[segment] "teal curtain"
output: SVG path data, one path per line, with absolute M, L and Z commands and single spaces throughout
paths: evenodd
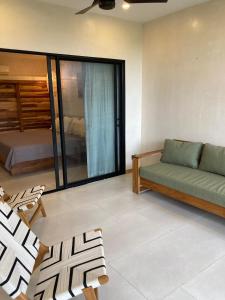
M 110 173 L 115 171 L 115 142 L 114 99 L 114 66 L 109 64 L 97 63 L 84 63 L 83 73 L 84 75 L 84 97 L 85 113 L 86 135 L 87 161 L 88 177 L 92 177 Z

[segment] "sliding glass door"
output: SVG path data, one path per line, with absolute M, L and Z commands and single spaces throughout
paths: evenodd
M 76 56 L 1 49 L 0 58 L 3 68 L 1 76 L 0 96 L 2 112 L 0 118 L 1 143 L 4 147 L 6 140 L 16 142 L 14 152 L 25 149 L 19 159 L 9 160 L 9 153 L 0 153 L 0 160 L 2 164 L 0 175 L 5 186 L 12 190 L 16 179 L 22 187 L 33 182 L 44 181 L 47 191 L 52 191 L 82 184 L 126 173 L 125 171 L 125 62 L 120 60 L 97 58 L 80 57 Z M 26 68 L 21 71 L 20 65 L 25 65 Z
M 122 67 L 119 63 L 102 61 L 72 60 L 59 58 L 51 61 L 52 69 L 55 64 L 55 70 L 57 86 L 57 97 L 53 92 L 51 96 L 58 99 L 51 102 L 58 107 L 54 109 L 55 113 L 55 138 L 57 146 L 58 168 L 60 167 L 59 161 L 62 161 L 63 182 L 63 186 L 67 186 L 79 183 L 91 181 L 124 173 L 125 164 L 124 155 L 124 108 L 122 84 Z M 52 70 L 50 74 L 55 74 Z

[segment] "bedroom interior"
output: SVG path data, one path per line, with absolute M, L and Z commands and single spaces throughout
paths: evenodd
M 8 190 L 13 192 L 36 184 L 36 182 L 45 182 L 47 190 L 55 189 L 55 180 L 52 144 L 50 103 L 47 76 L 47 65 L 45 56 L 0 52 L 0 98 L 1 102 L 0 115 L 0 163 L 1 161 L 0 172 L 1 184 Z

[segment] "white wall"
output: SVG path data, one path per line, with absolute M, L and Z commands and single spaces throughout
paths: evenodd
M 75 16 L 71 10 L 64 8 L 36 2 L 35 0 L 0 0 L 0 48 L 6 48 L 28 50 L 67 54 L 122 59 L 126 60 L 126 142 L 127 168 L 130 167 L 130 155 L 138 151 L 141 143 L 141 105 L 142 89 L 141 85 L 142 63 L 142 25 L 135 23 L 107 17 L 88 14 L 83 16 Z
M 144 25 L 143 66 L 142 140 L 142 150 L 158 147 L 166 137 L 197 141 L 209 142 L 225 146 L 225 31 L 225 0 L 216 0 L 161 18 Z

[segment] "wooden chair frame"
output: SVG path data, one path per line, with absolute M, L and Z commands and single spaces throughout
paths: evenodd
M 40 212 L 44 218 L 45 217 L 47 216 L 41 197 L 37 203 L 37 207 L 33 214 L 31 218 L 29 219 L 27 215 L 27 212 L 19 209 L 17 209 L 17 213 L 24 223 L 30 228 L 33 224 L 37 218 Z M 9 195 L 5 193 L 3 200 L 6 202 L 10 200 L 10 195 Z M 28 210 L 33 208 L 34 206 L 31 204 L 27 204 L 27 206 Z
M 38 256 L 37 256 L 33 270 L 33 272 L 38 268 L 43 260 L 44 256 L 49 252 L 49 247 L 45 245 L 42 243 L 40 243 L 40 246 Z M 86 300 L 99 300 L 98 295 L 98 289 L 96 288 L 89 287 L 84 289 L 83 290 L 83 294 Z M 106 284 L 109 280 L 109 278 L 107 275 L 103 275 L 98 278 L 99 283 L 102 285 Z M 22 293 L 15 299 L 18 300 L 30 300 L 27 295 L 26 295 Z M 102 233 L 102 229 L 98 228 L 99 229 L 95 229 L 95 231 L 101 231 Z
M 162 149 L 158 150 L 135 155 L 132 156 L 132 163 L 133 169 L 132 173 L 133 177 L 133 192 L 138 194 L 142 191 L 147 189 L 148 190 L 152 190 L 163 194 L 179 201 L 183 202 L 201 209 L 214 214 L 221 217 L 225 218 L 225 208 L 221 206 L 214 204 L 210 202 L 193 196 L 176 190 L 149 180 L 141 177 L 140 175 L 141 159 L 144 158 L 162 154 L 163 150 Z
M 45 217 L 47 216 L 45 209 L 43 205 L 42 199 L 40 198 L 37 203 L 37 207 L 35 211 L 30 220 L 29 219 L 28 220 L 27 213 L 23 211 L 18 209 L 18 212 L 17 212 L 20 217 L 29 228 L 31 227 L 37 218 L 40 212 L 44 218 Z M 29 210 L 29 203 L 27 206 Z M 32 206 L 32 204 L 30 208 L 34 207 Z

